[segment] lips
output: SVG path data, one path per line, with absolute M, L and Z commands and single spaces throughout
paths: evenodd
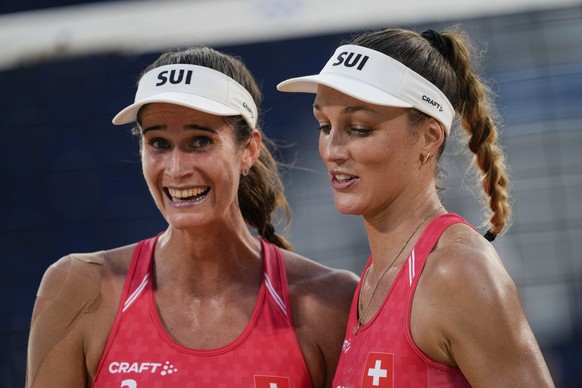
M 176 204 L 198 202 L 206 196 L 211 189 L 207 186 L 203 187 L 200 187 L 184 189 L 169 188 L 169 187 L 164 188 L 164 192 L 165 192 L 170 201 Z
M 331 181 L 331 185 L 333 189 L 342 191 L 346 190 L 355 185 L 359 177 L 352 175 L 330 171 Z

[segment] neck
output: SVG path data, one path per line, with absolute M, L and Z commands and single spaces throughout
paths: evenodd
M 260 277 L 262 269 L 262 261 L 259 241 L 248 230 L 245 225 L 244 229 L 230 229 L 222 227 L 210 228 L 206 227 L 201 230 L 178 230 L 170 227 L 159 237 L 154 256 L 156 283 L 158 288 L 168 285 L 172 287 L 178 286 L 197 294 L 206 293 L 211 294 L 226 289 L 228 285 L 238 282 L 253 281 Z
M 372 257 L 374 265 L 378 268 L 383 268 L 389 264 L 404 244 L 408 246 L 404 246 L 404 250 L 409 250 L 414 244 L 424 229 L 431 221 L 439 215 L 446 213 L 439 200 L 431 197 L 422 202 L 387 210 L 382 217 L 377 217 L 373 220 L 366 218 L 365 223 Z M 398 259 L 394 266 L 399 266 L 398 263 L 406 259 L 405 251 Z M 408 239 L 410 239 L 409 243 L 405 244 Z

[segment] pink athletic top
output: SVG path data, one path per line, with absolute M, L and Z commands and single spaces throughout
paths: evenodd
M 351 307 L 346 334 L 338 367 L 333 382 L 333 388 L 359 387 L 471 387 L 459 369 L 435 362 L 426 356 L 415 344 L 411 336 L 410 325 L 411 308 L 415 290 L 429 254 L 446 228 L 455 223 L 467 223 L 460 216 L 450 213 L 441 216 L 432 221 L 420 237 L 407 260 L 400 270 L 383 303 L 376 315 L 366 324 L 361 326 L 355 335 L 353 331 L 357 323 L 357 305 L 362 284 L 363 276 L 357 289 Z M 371 256 L 363 272 L 365 274 L 372 261 Z
M 188 348 L 174 341 L 164 329 L 157 312 L 154 294 L 152 270 L 153 255 L 156 237 L 140 242 L 136 247 L 126 279 L 119 308 L 94 380 L 92 387 L 131 388 L 172 387 L 311 387 L 311 379 L 296 337 L 292 321 L 286 272 L 281 253 L 277 247 L 261 239 L 264 275 L 253 313 L 246 328 L 232 343 L 216 349 L 202 350 Z

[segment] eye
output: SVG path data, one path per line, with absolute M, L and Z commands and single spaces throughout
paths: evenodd
M 368 128 L 362 128 L 354 127 L 350 129 L 350 131 L 351 133 L 359 137 L 365 137 L 369 136 L 372 132 L 372 129 Z
M 330 125 L 326 123 L 320 123 L 319 127 L 318 128 L 319 131 L 325 133 L 325 134 L 329 134 L 331 130 L 331 125 Z
M 148 141 L 148 144 L 152 147 L 158 149 L 170 149 L 171 147 L 169 143 L 169 142 L 162 138 L 158 137 L 154 137 Z
M 196 137 L 193 142 L 192 145 L 192 147 L 197 148 L 201 148 L 206 147 L 212 144 L 213 144 L 213 142 L 210 138 L 202 136 L 200 137 Z

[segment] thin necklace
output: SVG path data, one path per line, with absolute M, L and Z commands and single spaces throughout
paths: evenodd
M 353 335 L 357 334 L 358 331 L 367 312 L 370 307 L 371 303 L 376 292 L 383 278 L 393 265 L 404 250 L 412 238 L 424 223 L 433 215 L 439 210 L 443 208 L 440 206 L 423 219 L 408 238 L 405 243 L 390 264 L 382 273 L 373 290 L 370 298 L 364 310 L 360 300 L 358 305 L 363 311 L 358 318 L 357 322 L 353 330 Z M 364 284 L 370 269 L 370 265 L 366 271 L 362 282 L 362 286 Z

